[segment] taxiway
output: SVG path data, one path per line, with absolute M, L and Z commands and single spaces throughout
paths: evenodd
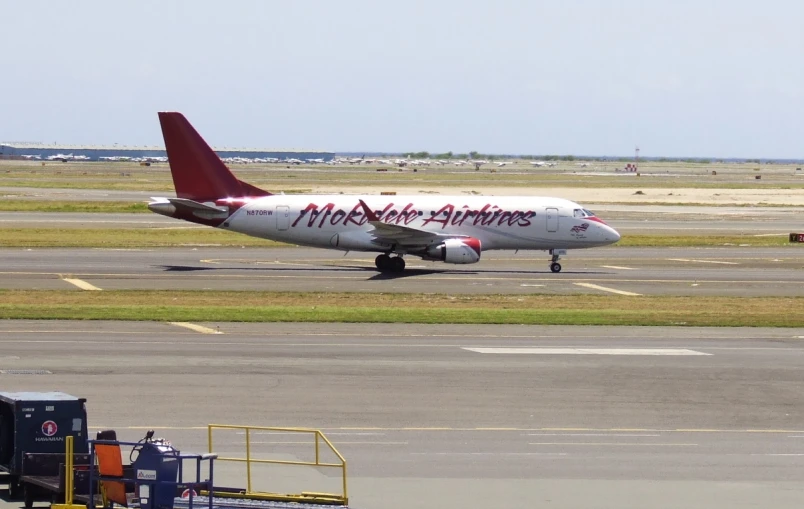
M 410 258 L 408 268 L 402 275 L 379 274 L 374 267 L 374 255 L 362 253 L 343 255 L 333 251 L 304 248 L 226 248 L 202 247 L 130 249 L 110 249 L 10 248 L 0 249 L 0 289 L 79 289 L 68 280 L 80 280 L 102 290 L 138 289 L 373 292 L 481 294 L 503 293 L 508 294 L 546 293 L 567 294 L 587 293 L 634 295 L 804 296 L 804 250 L 793 246 L 778 248 L 640 248 L 614 247 L 573 251 L 563 260 L 564 270 L 558 274 L 549 273 L 547 254 L 542 252 L 488 252 L 477 265 L 452 266 Z
M 4 390 L 61 390 L 88 398 L 91 429 L 116 428 L 125 439 L 137 439 L 151 426 L 187 452 L 205 449 L 207 422 L 322 428 L 349 461 L 352 506 L 363 509 L 498 507 L 603 507 L 798 508 L 804 498 L 804 379 L 800 375 L 804 354 L 804 329 L 777 329 L 473 326 L 302 324 L 195 324 L 202 328 L 193 331 L 182 325 L 154 323 L 5 321 L 0 324 L 0 377 Z M 294 456 L 302 446 L 294 436 L 264 433 L 255 437 L 255 447 L 264 454 Z M 216 452 L 235 454 L 242 445 L 242 435 L 216 440 Z M 324 490 L 337 479 L 323 472 L 306 479 Z M 235 478 L 236 471 L 221 465 L 221 476 Z

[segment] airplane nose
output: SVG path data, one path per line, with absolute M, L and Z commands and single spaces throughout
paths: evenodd
M 610 241 L 611 243 L 615 243 L 620 240 L 621 236 L 614 228 L 608 227 L 608 231 L 609 230 L 605 236 L 606 240 Z

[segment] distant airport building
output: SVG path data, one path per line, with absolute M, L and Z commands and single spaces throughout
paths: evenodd
M 95 146 L 50 144 L 19 142 L 0 143 L 0 159 L 71 161 L 167 161 L 167 155 L 164 147 L 156 146 L 133 147 L 129 146 Z M 279 150 L 259 149 L 213 148 L 221 158 L 230 162 L 309 162 L 327 162 L 334 158 L 334 152 L 307 150 Z

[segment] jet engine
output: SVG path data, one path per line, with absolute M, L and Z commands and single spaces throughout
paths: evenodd
M 427 251 L 427 255 L 432 259 L 444 261 L 445 263 L 460 264 L 469 264 L 479 262 L 481 255 L 481 245 L 480 240 L 470 237 L 462 238 L 447 239 L 441 244 L 430 247 Z

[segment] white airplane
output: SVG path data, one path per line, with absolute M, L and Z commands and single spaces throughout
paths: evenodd
M 454 264 L 478 263 L 483 252 L 490 250 L 547 250 L 552 256 L 550 266 L 551 272 L 561 272 L 559 258 L 569 249 L 588 248 L 613 244 L 620 239 L 619 233 L 580 205 L 561 198 L 459 196 L 293 195 L 275 195 L 237 179 L 185 118 L 181 113 L 160 111 L 159 116 L 177 198 L 154 198 L 148 205 L 151 211 L 170 217 L 272 240 L 311 247 L 379 253 L 375 260 L 376 268 L 383 272 L 402 272 L 405 266 L 404 255 Z

